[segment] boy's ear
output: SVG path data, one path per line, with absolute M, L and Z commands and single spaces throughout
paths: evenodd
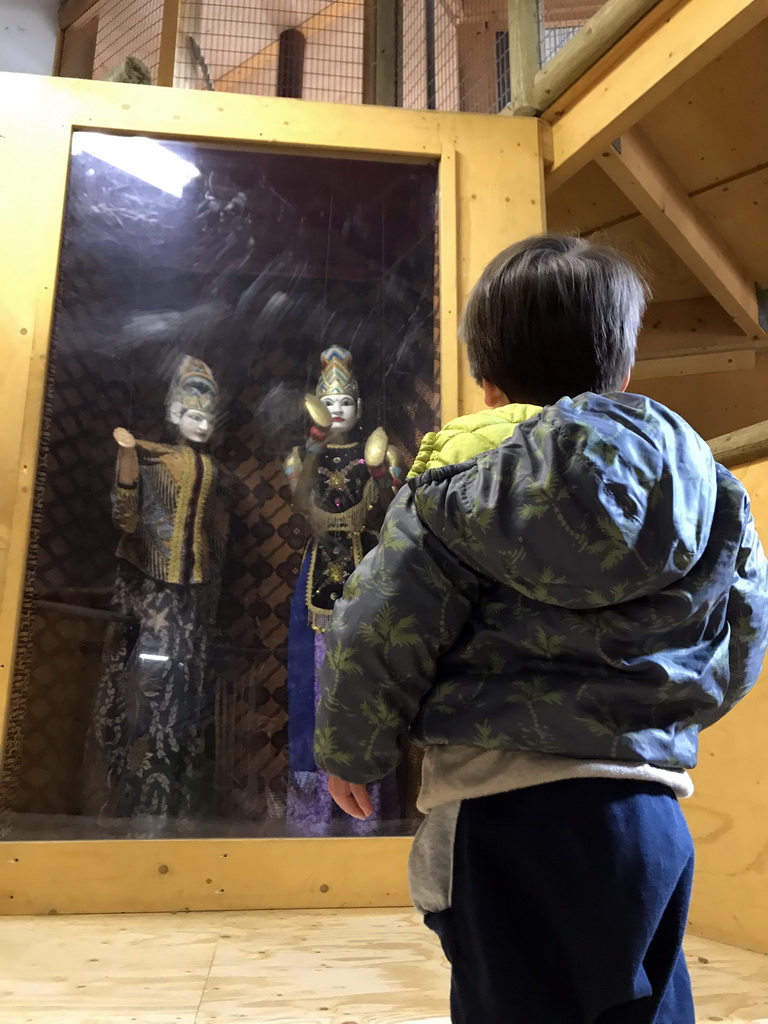
M 492 408 L 497 408 L 501 406 L 509 404 L 507 396 L 495 385 L 484 379 L 482 385 L 484 396 L 484 400 L 487 407 Z
M 621 392 L 626 392 L 629 386 L 631 379 L 631 370 L 627 372 L 627 373 L 623 383 L 620 389 Z

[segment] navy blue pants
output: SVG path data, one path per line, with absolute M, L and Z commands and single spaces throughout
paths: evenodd
M 600 779 L 583 779 L 555 783 L 463 802 L 456 830 L 452 908 L 426 917 L 426 924 L 437 933 L 452 967 L 451 1010 L 453 1024 L 696 1024 L 690 982 L 682 951 L 693 873 L 693 842 L 675 796 L 662 785 Z

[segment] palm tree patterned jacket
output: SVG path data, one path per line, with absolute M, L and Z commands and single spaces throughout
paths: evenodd
M 696 765 L 698 732 L 718 720 L 755 685 L 768 641 L 768 568 L 742 484 L 714 460 L 706 443 L 678 415 L 642 395 L 586 395 L 533 412 L 530 407 L 506 407 L 506 441 L 469 461 L 449 463 L 446 454 L 460 452 L 462 434 L 476 444 L 470 416 L 447 427 L 452 442 L 441 451 L 432 435 L 411 479 L 392 503 L 377 546 L 350 577 L 329 629 L 315 744 L 317 764 L 350 783 L 365 783 L 385 777 L 398 763 L 408 734 L 421 746 L 460 744 L 486 749 L 534 751 L 594 760 L 617 760 L 678 768 Z

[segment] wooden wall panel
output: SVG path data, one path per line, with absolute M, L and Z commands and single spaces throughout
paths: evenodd
M 763 287 L 768 286 L 768 246 L 765 241 L 768 230 L 768 130 L 756 133 L 762 135 L 766 165 L 750 174 L 716 187 L 696 197 L 694 202 L 728 245 L 740 262 Z M 768 99 L 768 88 L 765 95 Z
M 765 130 L 765 106 L 768 95 L 768 21 L 761 24 L 683 86 L 641 122 L 643 131 L 671 165 L 690 191 L 698 190 L 765 163 L 768 159 L 768 135 Z
M 668 406 L 680 414 L 704 437 L 709 439 L 768 418 L 768 354 L 758 354 L 755 370 L 713 373 L 638 381 L 636 390 Z
M 698 298 L 706 295 L 706 289 L 647 221 L 639 216 L 610 227 L 591 236 L 593 240 L 614 246 L 629 257 L 648 280 L 655 301 L 660 302 Z
M 636 209 L 620 190 L 594 162 L 580 171 L 549 196 L 547 212 L 549 229 L 553 231 L 579 232 L 586 233 L 623 219 L 638 217 Z
M 595 241 L 615 247 L 632 259 L 648 280 L 655 301 L 661 302 L 699 298 L 707 294 L 706 289 L 647 221 L 637 211 L 599 166 L 593 163 L 586 167 L 547 198 L 547 222 L 549 230 L 587 235 Z
M 768 744 L 765 740 L 765 723 L 768 718 L 768 673 L 765 669 L 753 693 L 719 724 L 702 734 L 700 763 L 695 773 L 696 795 L 684 806 L 697 846 L 697 872 L 691 916 L 691 930 L 697 935 L 768 953 Z M 768 461 L 764 460 L 735 470 L 749 491 L 756 522 L 764 544 L 768 547 Z

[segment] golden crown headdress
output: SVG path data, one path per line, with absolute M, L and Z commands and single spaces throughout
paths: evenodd
M 179 404 L 183 410 L 196 410 L 211 414 L 215 413 L 219 392 L 218 387 L 211 371 L 207 364 L 197 358 L 186 355 L 179 362 L 168 396 L 168 407 Z
M 359 387 L 352 370 L 352 357 L 349 351 L 338 346 L 334 346 L 325 350 L 321 355 L 321 372 L 316 391 L 317 396 L 321 398 L 330 395 L 348 395 L 356 399 L 359 398 Z

